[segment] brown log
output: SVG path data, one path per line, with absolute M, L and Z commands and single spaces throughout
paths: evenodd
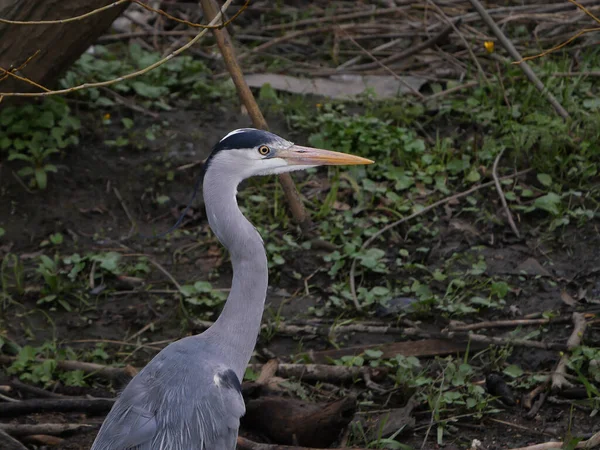
M 324 448 L 328 447 L 339 437 L 340 433 L 350 422 L 356 409 L 356 399 L 350 396 L 326 405 L 307 402 L 295 399 L 280 397 L 266 397 L 249 401 L 246 407 L 246 413 L 242 420 L 242 427 L 265 436 L 278 443 Z
M 111 408 L 116 400 L 110 399 L 45 399 L 39 400 L 27 400 L 16 403 L 4 403 L 0 409 L 0 417 L 11 417 L 35 413 L 50 412 L 83 412 L 89 414 L 106 414 Z
M 51 85 L 77 58 L 105 32 L 114 20 L 129 3 L 125 2 L 121 5 L 106 10 L 85 19 L 63 24 L 35 25 L 19 25 L 0 23 L 0 67 L 8 70 L 12 67 L 18 67 L 39 50 L 39 54 L 22 69 L 18 73 L 44 86 Z M 52 20 L 63 19 L 80 15 L 109 4 L 114 0 L 0 0 L 0 18 L 9 20 L 28 21 Z M 5 92 L 26 92 L 37 89 L 26 83 L 9 77 L 0 82 L 1 90 Z
M 318 449 L 303 447 L 293 446 L 289 446 L 273 444 L 268 444 L 258 443 L 247 439 L 240 436 L 237 440 L 237 449 L 240 450 L 321 450 L 323 449 Z M 367 450 L 362 448 L 338 448 L 332 450 Z
M 60 435 L 66 433 L 70 433 L 89 430 L 98 427 L 94 425 L 70 423 L 53 423 L 31 424 L 6 424 L 2 423 L 0 426 L 0 430 L 13 436 L 44 435 Z
M 0 429 L 0 448 L 3 450 L 28 450 L 25 446 L 15 439 Z

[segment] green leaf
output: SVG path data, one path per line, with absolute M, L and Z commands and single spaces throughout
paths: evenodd
M 128 130 L 132 128 L 134 124 L 134 122 L 132 119 L 128 118 L 122 118 L 122 122 L 125 128 L 126 129 Z
M 538 181 L 543 185 L 543 186 L 548 187 L 552 184 L 552 179 L 550 175 L 543 173 L 537 174 L 537 176 Z
M 44 111 L 37 119 L 36 121 L 37 125 L 38 125 L 44 128 L 51 128 L 53 127 L 55 123 L 54 116 L 51 111 Z
M 559 208 L 561 201 L 561 197 L 553 192 L 551 192 L 541 197 L 538 197 L 534 202 L 534 206 L 539 209 L 546 211 L 554 215 L 558 215 L 560 213 Z
M 471 182 L 475 182 L 479 181 L 481 177 L 480 176 L 479 172 L 475 169 L 472 169 L 466 177 L 466 181 Z
M 6 149 L 10 147 L 12 143 L 12 140 L 7 136 L 4 136 L 0 137 L 0 149 Z
M 135 81 L 131 83 L 133 88 L 137 94 L 147 98 L 155 99 L 160 97 L 165 94 L 168 93 L 168 89 L 161 86 L 154 86 L 144 83 L 140 81 Z
M 503 370 L 503 373 L 513 378 L 516 378 L 522 376 L 524 372 L 523 371 L 519 366 L 513 364 L 507 367 Z
M 36 183 L 39 188 L 43 190 L 46 189 L 47 185 L 47 175 L 44 169 L 42 168 L 36 168 L 34 172 Z
M 1 226 L 0 228 L 0 237 L 4 236 L 5 235 L 5 231 Z
M 116 252 L 108 252 L 102 254 L 92 255 L 91 259 L 100 263 L 100 267 L 112 273 L 117 275 L 121 273 L 119 266 L 119 262 L 121 258 L 120 254 Z

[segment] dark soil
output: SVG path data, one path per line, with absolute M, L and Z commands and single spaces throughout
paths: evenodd
M 183 170 L 174 170 L 176 182 L 164 183 L 165 164 L 171 169 L 202 160 L 216 141 L 230 130 L 249 125 L 247 118 L 233 111 L 179 111 L 163 114 L 161 120 L 169 122 L 164 134 L 147 150 L 109 148 L 103 144 L 102 136 L 88 135 L 81 147 L 59 162 L 61 170 L 50 178 L 48 190 L 28 194 L 11 173 L 16 167 L 8 163 L 1 166 L 0 224 L 6 231 L 0 250 L 0 258 L 10 252 L 27 261 L 42 252 L 52 254 L 48 248 L 40 248 L 40 242 L 53 233 L 60 233 L 66 238 L 60 249 L 62 255 L 114 250 L 126 254 L 144 253 L 153 256 L 180 284 L 210 279 L 215 287 L 229 287 L 230 272 L 226 257 L 208 231 L 201 206 L 194 206 L 183 227 L 191 233 L 180 233 L 168 239 L 144 239 L 129 230 L 133 227 L 125 208 L 139 225 L 141 233 L 149 234 L 169 229 L 189 199 L 192 187 L 200 171 L 199 166 Z M 506 276 L 519 291 L 510 296 L 506 308 L 486 315 L 486 320 L 508 319 L 549 310 L 570 314 L 571 309 L 560 299 L 563 288 L 573 295 L 587 286 L 590 293 L 600 288 L 596 267 L 600 267 L 600 236 L 593 223 L 580 228 L 572 227 L 556 241 L 545 240 L 532 229 L 525 240 L 512 239 L 508 230 L 461 218 L 477 234 L 472 234 L 456 221 L 448 220 L 440 235 L 426 245 L 434 249 L 423 263 L 432 269 L 453 252 L 472 250 L 486 259 L 488 275 Z M 106 279 L 105 283 L 118 292 L 92 294 L 89 305 L 79 304 L 71 312 L 36 304 L 40 292 L 32 289 L 3 310 L 0 325 L 7 337 L 22 345 L 38 345 L 52 338 L 77 350 L 94 348 L 95 342 L 74 342 L 84 340 L 124 340 L 150 323 L 155 324 L 143 336 L 150 342 L 179 338 L 193 331 L 174 296 L 134 291 L 127 280 Z M 520 403 L 513 407 L 499 406 L 502 411 L 491 419 L 458 421 L 447 426 L 446 448 L 462 448 L 473 439 L 481 440 L 485 449 L 501 449 L 558 439 L 570 435 L 585 436 L 597 429 L 597 419 L 590 418 L 588 411 L 574 408 L 567 402 L 558 404 L 547 401 L 536 416 L 528 420 Z M 287 267 L 270 290 L 265 320 L 279 313 L 287 319 L 307 317 L 306 311 L 323 300 L 317 297 L 303 296 L 304 282 L 285 275 Z M 276 337 L 269 341 L 262 339 L 258 346 L 259 354 L 273 354 L 285 360 L 298 351 L 332 348 L 328 340 Z M 557 352 L 517 347 L 509 361 L 528 371 L 550 370 L 559 359 Z M 14 420 L 22 423 L 79 422 L 100 424 L 103 418 L 71 413 L 67 414 L 34 414 Z M 306 278 L 321 265 L 323 250 L 301 251 L 290 267 Z M 430 413 L 417 411 L 417 430 L 397 438 L 417 448 L 421 446 L 430 420 Z M 97 430 L 68 436 L 56 449 L 88 449 Z M 340 337 L 338 344 L 353 345 L 394 341 L 394 336 L 355 335 Z M 565 343 L 573 327 L 569 324 L 546 328 L 544 338 L 548 342 Z M 155 289 L 172 289 L 172 283 L 154 266 L 148 282 Z M 114 392 L 99 382 L 95 388 L 70 391 L 74 395 L 114 396 Z M 155 351 L 141 348 L 127 362 L 140 367 L 154 355 Z M 391 397 L 375 396 L 374 400 L 385 407 L 400 406 L 407 396 L 397 395 Z M 157 193 L 170 196 L 171 202 L 158 206 L 150 198 Z M 127 354 L 119 346 L 108 346 L 116 362 Z M 597 326 L 586 334 L 586 342 L 600 342 Z M 425 316 L 425 325 L 439 327 L 445 320 Z M 436 448 L 434 427 L 424 448 Z M 200 308 L 192 313 L 208 318 L 212 312 Z M 176 250 L 191 249 L 182 256 L 175 258 Z M 524 263 L 531 269 L 528 275 L 522 274 Z M 29 269 L 27 279 L 32 280 L 35 274 Z M 138 118 L 135 126 L 143 126 L 143 119 Z

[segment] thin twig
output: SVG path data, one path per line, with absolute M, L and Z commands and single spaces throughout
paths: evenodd
M 431 95 L 426 98 L 427 101 L 433 100 L 437 100 L 450 94 L 457 92 L 461 90 L 466 89 L 480 85 L 479 81 L 470 81 L 460 85 L 459 85 Z
M 532 319 L 501 320 L 495 321 L 487 321 L 464 325 L 462 324 L 450 324 L 447 329 L 449 331 L 469 331 L 482 329 L 495 328 L 517 327 L 522 326 L 547 324 L 556 323 L 563 323 L 571 320 L 571 317 L 560 317 L 555 319 L 548 318 Z
M 497 156 L 494 161 L 492 171 L 492 175 L 497 192 L 499 196 L 508 221 L 511 228 L 516 237 L 520 239 L 520 234 L 513 219 L 512 214 L 509 208 L 501 186 L 498 178 L 497 169 L 499 161 L 505 150 L 504 147 Z
M 344 30 L 340 28 L 340 30 L 347 36 L 350 41 L 373 60 L 375 64 L 380 66 L 393 76 L 397 80 L 414 94 L 422 100 L 426 97 L 418 91 L 405 80 L 389 68 L 385 63 L 392 58 L 397 55 L 394 55 L 381 61 L 378 59 L 370 52 L 362 46 L 355 40 Z M 451 31 L 451 27 L 449 30 Z
M 470 45 L 466 39 L 455 24 L 443 11 L 433 0 L 427 0 L 428 4 L 430 4 L 444 20 L 452 27 L 463 43 L 468 52 L 477 68 L 481 78 L 488 84 L 488 81 L 485 73 Z M 458 18 L 457 21 L 462 19 Z
M 478 0 L 470 0 L 471 3 L 494 34 L 514 60 L 519 62 L 520 67 L 527 77 L 534 85 L 546 98 L 560 116 L 565 120 L 570 117 L 568 113 L 554 96 L 551 92 L 547 91 L 544 85 L 527 63 L 523 59 L 519 52 L 496 24 L 486 10 Z
M 127 238 L 131 237 L 136 230 L 137 228 L 137 224 L 135 220 L 129 211 L 129 210 L 124 201 L 119 191 L 116 187 L 113 187 L 113 191 L 115 195 L 119 201 L 125 213 L 131 224 L 131 227 L 129 232 L 127 236 Z
M 63 19 L 34 21 L 18 21 L 0 18 L 0 23 L 12 25 L 41 25 L 64 24 L 82 20 L 117 6 L 124 3 L 134 3 L 151 12 L 156 13 L 169 19 L 194 28 L 211 29 L 220 29 L 228 25 L 244 10 L 248 7 L 250 1 L 247 0 L 237 13 L 229 20 L 219 25 L 212 24 L 206 25 L 192 22 L 175 17 L 160 9 L 156 9 L 146 4 L 139 0 L 118 0 L 109 4 L 78 16 Z
M 328 16 L 324 17 L 301 20 L 291 23 L 287 23 L 267 26 L 262 28 L 265 31 L 271 31 L 284 29 L 291 29 L 302 26 L 335 21 L 339 23 L 341 21 L 361 18 L 382 15 L 393 15 L 394 13 L 401 12 L 407 8 L 405 7 L 391 7 L 393 8 L 376 9 L 345 14 Z
M 376 68 L 379 65 L 385 68 L 384 64 L 389 64 L 399 60 L 406 59 L 411 56 L 433 46 L 447 38 L 459 23 L 451 23 L 436 35 L 425 41 L 417 45 L 408 48 L 400 52 L 383 59 L 381 61 L 376 59 L 375 57 L 360 46 L 356 42 L 353 38 L 347 35 L 349 39 L 375 61 L 374 63 L 369 63 L 350 67 L 351 70 L 368 70 Z
M 386 226 L 372 235 L 371 237 L 364 242 L 360 249 L 360 252 L 364 250 L 381 235 L 391 229 L 403 223 L 449 202 L 469 195 L 481 189 L 492 186 L 495 184 L 494 180 L 474 187 L 460 193 L 442 199 L 410 215 L 392 223 Z M 356 263 L 356 258 L 353 258 L 349 276 L 350 278 L 350 285 L 352 297 L 357 310 L 361 310 L 362 308 L 359 303 L 356 293 L 355 279 Z M 530 172 L 533 169 L 527 169 L 516 173 L 498 178 L 501 180 L 515 178 Z

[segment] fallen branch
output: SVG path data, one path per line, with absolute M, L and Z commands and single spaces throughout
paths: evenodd
M 470 324 L 450 323 L 450 324 L 445 331 L 468 331 L 492 328 L 504 328 L 534 325 L 538 325 L 558 323 L 564 323 L 572 320 L 570 317 L 560 317 L 558 318 L 523 319 L 508 320 L 486 321 Z
M 29 450 L 25 446 L 15 439 L 2 430 L 0 428 L 0 447 L 3 450 Z
M 369 372 L 371 378 L 379 380 L 385 377 L 387 371 L 381 368 L 341 366 L 336 366 L 320 364 L 278 364 L 277 375 L 284 378 L 295 378 L 310 382 L 314 382 L 321 381 L 338 383 L 352 381 L 362 377 L 365 372 Z M 257 372 L 261 370 L 263 366 L 262 364 L 251 364 L 247 367 Z
M 350 333 L 354 332 L 359 333 L 397 335 L 402 335 L 404 329 L 396 327 L 380 325 L 370 325 L 358 323 L 343 325 L 310 325 L 312 324 L 302 325 L 288 324 L 283 322 L 272 324 L 262 324 L 260 329 L 273 331 L 282 335 L 291 336 L 307 335 L 318 336 L 333 336 L 337 334 Z M 198 331 L 202 331 L 208 329 L 214 322 L 196 319 L 192 322 Z
M 245 80 L 240 67 L 237 61 L 233 47 L 228 33 L 226 29 L 214 29 L 213 32 L 224 61 L 237 90 L 239 97 L 246 108 L 250 116 L 255 127 L 260 129 L 267 130 L 268 125 L 252 93 Z M 305 230 L 309 227 L 310 221 L 295 185 L 289 173 L 278 174 L 278 177 L 287 201 L 295 221 Z M 202 7 L 207 17 L 215 20 L 219 17 L 215 0 L 201 0 Z
M 535 450 L 560 449 L 564 448 L 565 442 L 555 441 L 557 442 L 548 442 L 525 447 L 515 448 L 509 450 Z M 596 432 L 591 438 L 585 441 L 581 441 L 576 444 L 574 448 L 590 449 L 595 447 L 600 446 L 600 432 Z
M 565 376 L 566 374 L 567 365 L 569 358 L 569 354 L 565 353 L 561 357 L 551 377 L 551 387 L 552 391 L 559 391 L 568 388 L 572 388 L 573 384 L 568 381 Z M 575 312 L 572 316 L 574 327 L 570 337 L 569 338 L 566 346 L 568 351 L 580 345 L 587 325 L 586 319 L 584 314 Z
M 48 412 L 83 412 L 87 414 L 105 414 L 111 409 L 115 401 L 114 399 L 85 399 L 77 398 L 75 399 L 41 399 L 27 400 L 16 403 L 3 404 L 0 410 L 0 417 L 11 417 L 28 414 Z
M 494 180 L 474 187 L 460 193 L 447 197 L 432 204 L 406 217 L 387 225 L 383 228 L 375 233 L 361 245 L 360 251 L 364 251 L 376 239 L 384 233 L 393 228 L 414 218 L 424 214 L 429 211 L 449 202 L 469 195 L 477 191 L 494 185 Z M 357 310 L 362 310 L 357 298 L 355 279 L 356 263 L 357 259 L 353 258 L 349 276 L 351 292 L 355 306 Z M 523 175 L 531 171 L 531 169 L 527 169 L 507 176 L 500 177 L 499 180 L 510 179 Z
M 97 426 L 88 424 L 62 423 L 26 424 L 11 424 L 13 423 L 5 424 L 0 424 L 0 429 L 6 433 L 15 436 L 40 435 L 38 434 L 49 435 L 60 435 L 64 433 L 69 433 L 97 428 Z

